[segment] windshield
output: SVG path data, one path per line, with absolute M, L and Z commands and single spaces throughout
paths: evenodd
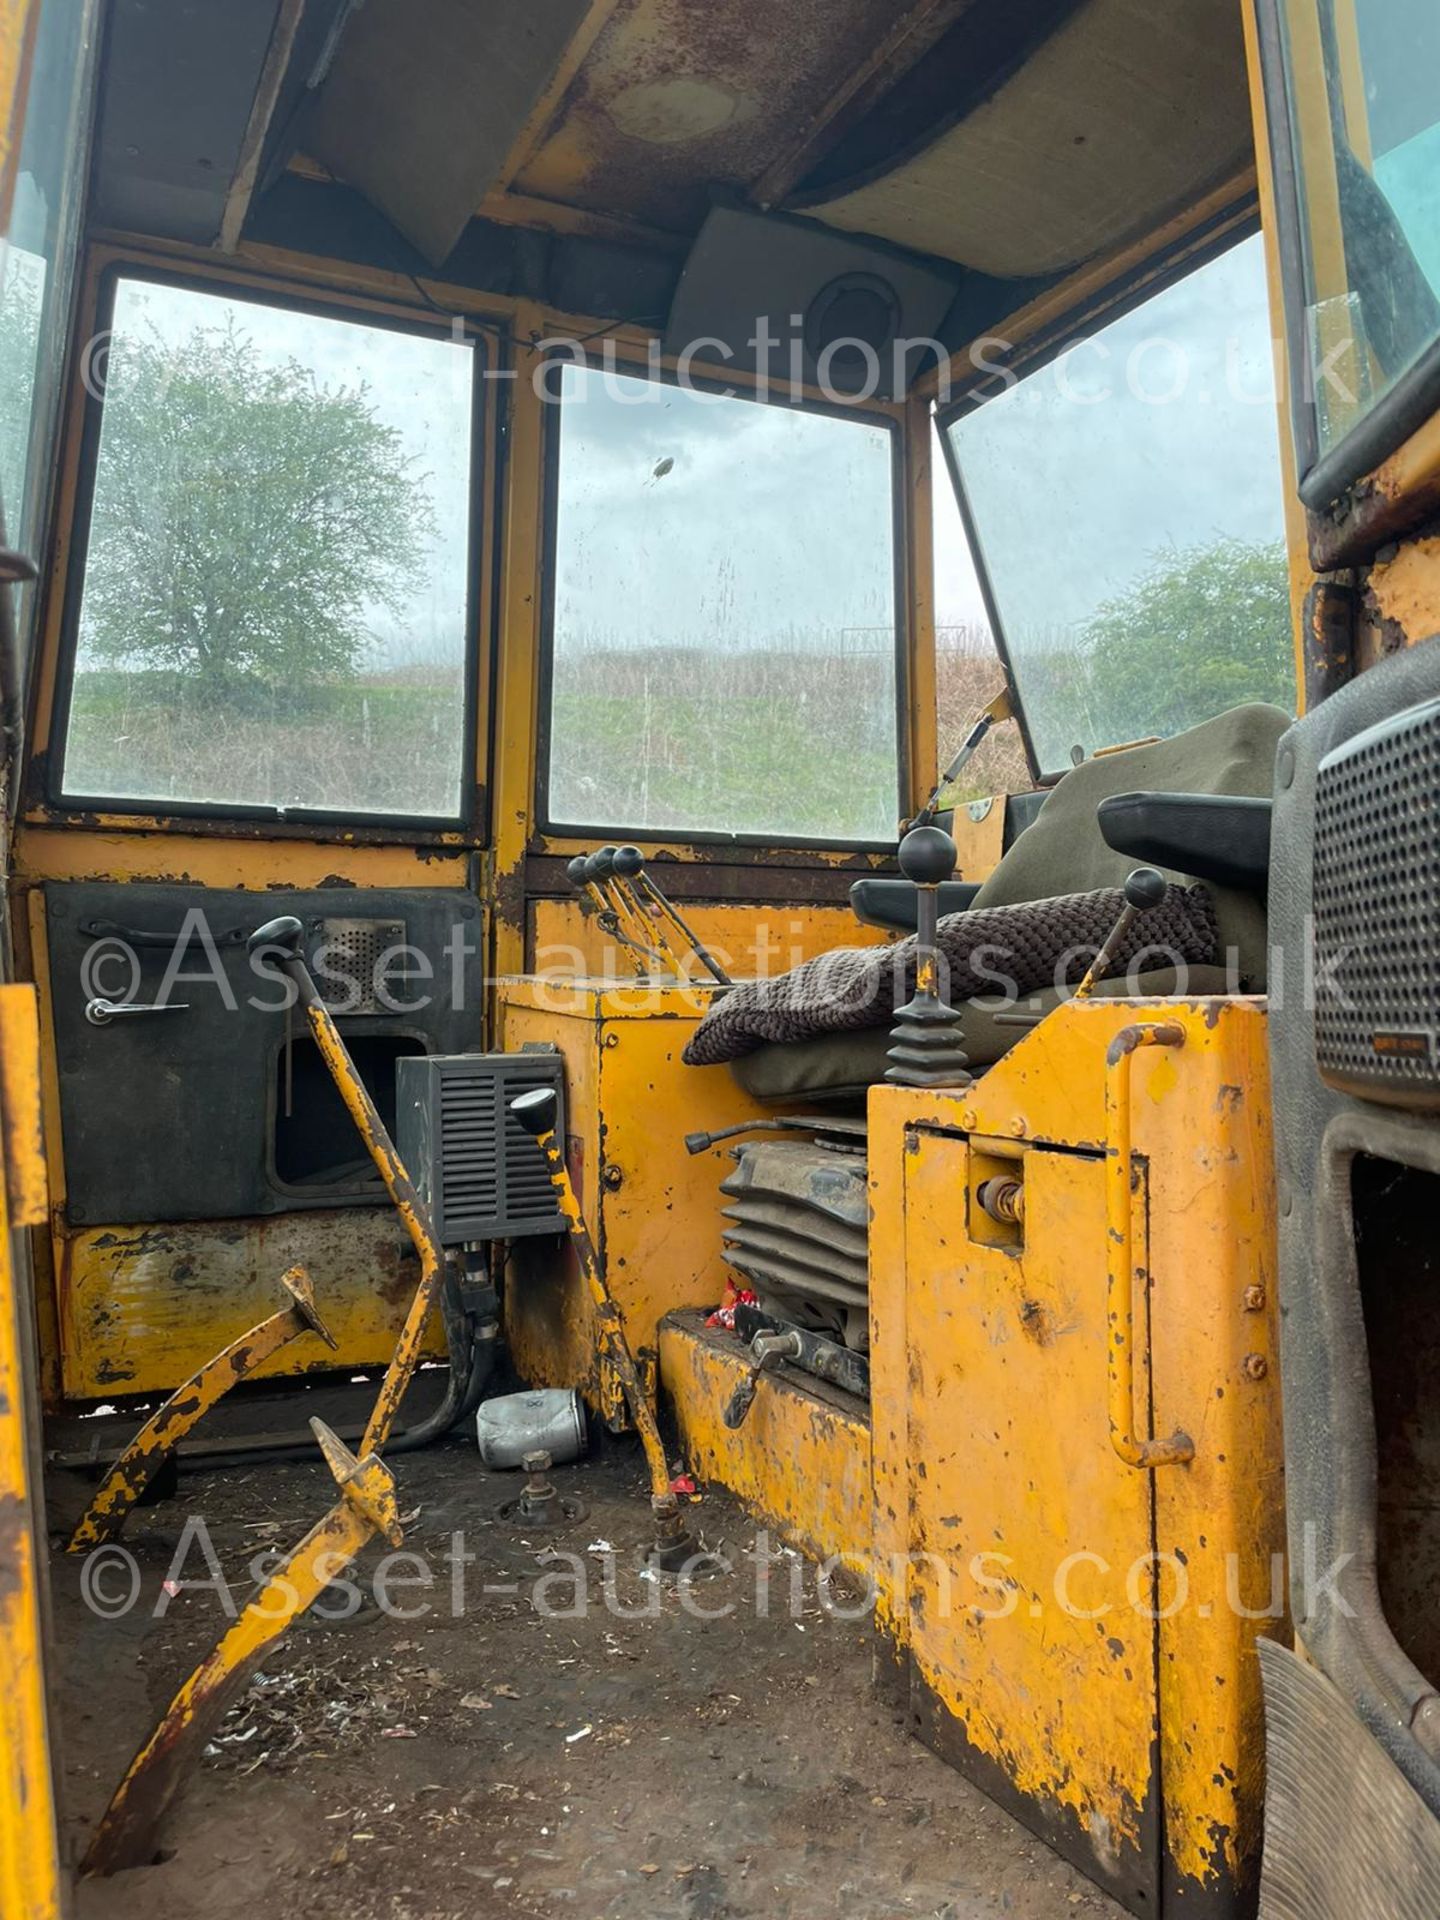
M 1284 0 L 1287 82 L 1301 192 L 1307 333 L 1319 450 L 1325 453 L 1349 432 L 1440 338 L 1440 8 L 1434 0 Z
M 1042 772 L 1060 772 L 1080 753 L 1183 730 L 1247 700 L 1266 700 L 1293 710 L 1294 666 L 1272 346 L 1262 245 L 1258 236 L 1241 243 L 947 427 L 947 440 L 992 606 Z

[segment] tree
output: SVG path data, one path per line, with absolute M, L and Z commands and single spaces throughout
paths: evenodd
M 1246 701 L 1267 701 L 1293 712 L 1295 696 L 1293 633 L 1287 560 L 1284 544 L 1223 541 L 1208 546 L 1162 552 L 1128 592 L 1100 606 L 1081 638 L 1098 740 L 1121 742 L 1156 733 L 1175 734 Z
M 295 688 L 353 674 L 375 640 L 366 622 L 381 608 L 398 615 L 418 577 L 431 527 L 429 494 L 395 430 L 376 418 L 365 385 L 325 387 L 300 362 L 268 363 L 234 326 L 196 331 L 179 345 L 130 338 L 112 352 L 89 552 L 82 640 L 90 662 L 169 669 L 206 695 L 233 694 L 247 687 Z

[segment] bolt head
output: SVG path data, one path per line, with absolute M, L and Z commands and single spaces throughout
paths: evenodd
M 1264 1309 L 1266 1302 L 1266 1293 L 1264 1287 L 1257 1285 L 1253 1285 L 1246 1288 L 1243 1297 L 1245 1310 L 1249 1312 L 1258 1312 Z
M 1246 1356 L 1243 1365 L 1243 1370 L 1247 1378 L 1253 1381 L 1258 1381 L 1268 1376 L 1269 1364 L 1265 1356 L 1254 1352 Z
M 1015 1115 L 1009 1123 L 1009 1131 L 1012 1136 L 1022 1139 L 1028 1132 L 1028 1123 L 1022 1115 Z

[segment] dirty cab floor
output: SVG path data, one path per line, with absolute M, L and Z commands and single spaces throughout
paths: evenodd
M 497 1517 L 518 1479 L 483 1472 L 473 1447 L 458 1442 L 395 1462 L 412 1561 L 391 1563 L 387 1614 L 369 1603 L 378 1551 L 361 1561 L 348 1623 L 304 1622 L 283 1642 L 223 1724 L 162 1832 L 157 1865 L 80 1887 L 76 1920 L 250 1920 L 267 1911 L 302 1920 L 478 1920 L 516 1913 L 656 1920 L 815 1920 L 1010 1915 L 1022 1920 L 1119 1915 L 1120 1910 L 904 1732 L 871 1685 L 871 1628 L 840 1589 L 822 1606 L 813 1569 L 778 1547 L 757 1576 L 754 1525 L 718 1493 L 694 1511 L 732 1566 L 692 1588 L 693 1607 L 637 1570 L 647 1512 L 640 1456 L 621 1445 L 555 1479 L 589 1504 L 587 1517 L 563 1533 L 527 1537 Z M 78 1855 L 126 1764 L 185 1674 L 225 1626 L 221 1574 L 243 1605 L 255 1555 L 292 1544 L 333 1497 L 325 1469 L 305 1463 L 184 1476 L 179 1498 L 137 1513 L 124 1540 L 141 1576 L 141 1600 L 121 1618 L 103 1619 L 82 1595 L 82 1562 L 56 1555 L 51 1578 L 63 1668 L 58 1680 L 68 1838 Z M 130 1577 L 118 1560 L 97 1587 L 123 1600 Z

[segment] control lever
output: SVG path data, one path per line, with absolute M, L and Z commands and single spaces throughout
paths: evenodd
M 598 1253 L 582 1213 L 556 1133 L 558 1098 L 554 1088 L 537 1088 L 510 1101 L 509 1111 L 539 1145 L 585 1283 L 595 1307 L 599 1341 L 619 1378 L 645 1453 L 652 1488 L 651 1507 L 656 1529 L 650 1563 L 660 1571 L 677 1573 L 696 1557 L 697 1547 L 683 1522 L 657 1420 L 641 1380 L 618 1305 L 610 1291 Z
M 630 845 L 614 850 L 611 868 L 618 881 L 631 884 L 684 941 L 716 983 L 722 986 L 733 985 L 732 978 L 714 958 L 663 891 L 650 877 L 640 848 Z
M 586 863 L 586 878 L 604 899 L 619 925 L 625 929 L 621 936 L 629 947 L 645 955 L 648 959 L 678 975 L 682 973 L 677 960 L 664 939 L 641 913 L 625 885 L 616 876 L 615 863 L 619 850 L 611 844 L 590 855 Z
M 572 886 L 580 897 L 582 912 L 593 915 L 604 932 L 630 953 L 637 977 L 645 980 L 649 976 L 651 960 L 658 957 L 648 945 L 638 946 L 621 925 L 619 913 L 596 879 L 591 877 L 590 865 L 592 856 L 578 855 L 567 864 L 566 872 Z
M 1115 956 L 1139 915 L 1153 910 L 1164 903 L 1170 887 L 1162 874 L 1153 868 L 1141 867 L 1132 871 L 1124 885 L 1125 906 L 1074 995 L 1077 1000 L 1090 999 L 1098 982 L 1106 977 Z
M 965 1087 L 973 1083 L 963 1046 L 960 1016 L 940 992 L 940 961 L 937 943 L 938 887 L 955 873 L 957 850 L 953 838 L 935 825 L 913 827 L 900 842 L 899 863 L 903 874 L 917 889 L 916 986 L 913 998 L 895 1012 L 885 1080 L 890 1084 L 918 1088 Z

